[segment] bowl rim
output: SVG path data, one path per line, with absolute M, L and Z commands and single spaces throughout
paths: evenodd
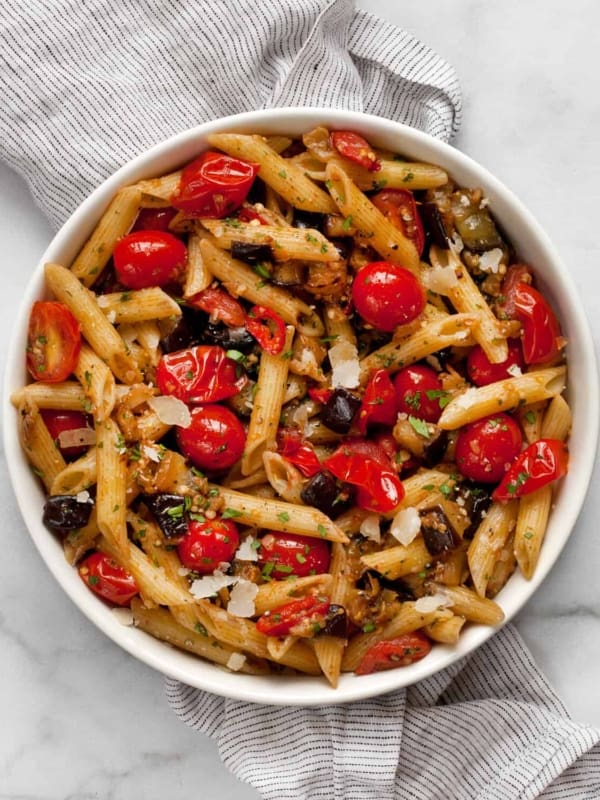
M 183 163 L 193 157 L 195 142 L 216 130 L 259 131 L 307 130 L 319 123 L 334 128 L 350 127 L 374 138 L 399 139 L 399 150 L 434 150 L 449 173 L 459 172 L 476 173 L 479 185 L 518 216 L 545 257 L 544 277 L 548 269 L 569 310 L 568 319 L 577 343 L 577 360 L 589 376 L 583 409 L 578 416 L 587 433 L 577 454 L 576 474 L 570 484 L 569 500 L 563 502 L 561 521 L 565 529 L 551 552 L 541 558 L 533 578 L 517 587 L 508 597 L 499 599 L 505 613 L 504 625 L 525 605 L 550 571 L 572 532 L 586 496 L 595 460 L 599 423 L 598 371 L 592 335 L 572 277 L 545 231 L 512 191 L 480 164 L 457 149 L 421 131 L 398 122 L 363 113 L 316 107 L 289 108 L 245 112 L 209 121 L 169 137 L 124 164 L 96 188 L 71 215 L 50 242 L 30 278 L 21 303 L 8 350 L 3 389 L 4 444 L 11 482 L 23 519 L 41 557 L 68 596 L 85 616 L 124 650 L 160 672 L 195 687 L 233 699 L 271 704 L 314 706 L 336 704 L 380 695 L 427 678 L 463 658 L 487 641 L 500 628 L 471 624 L 455 646 L 436 645 L 433 655 L 407 668 L 360 677 L 344 675 L 337 690 L 332 690 L 323 678 L 297 677 L 271 679 L 233 673 L 176 650 L 135 629 L 122 626 L 102 602 L 89 592 L 57 547 L 56 540 L 41 523 L 38 505 L 29 501 L 29 492 L 23 489 L 36 485 L 20 449 L 10 395 L 17 386 L 17 375 L 23 374 L 22 349 L 23 331 L 32 301 L 39 296 L 43 286 L 42 266 L 74 242 L 83 242 L 118 188 L 142 177 L 152 177 L 151 164 L 164 158 L 173 163 Z M 170 157 L 185 152 L 186 156 Z

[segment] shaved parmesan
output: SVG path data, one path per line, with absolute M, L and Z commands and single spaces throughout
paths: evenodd
M 238 560 L 255 562 L 258 561 L 258 553 L 256 547 L 256 541 L 253 536 L 248 536 L 240 545 L 234 557 Z
M 359 384 L 360 367 L 357 348 L 350 342 L 343 340 L 334 345 L 328 352 L 329 359 L 332 369 L 332 387 L 356 388 Z
M 368 539 L 377 543 L 381 543 L 380 521 L 379 516 L 375 514 L 369 514 L 362 522 L 360 526 L 360 533 Z
M 460 254 L 464 248 L 464 244 L 462 239 L 459 234 L 455 232 L 451 240 L 449 240 L 451 250 L 456 254 Z
M 232 653 L 226 665 L 229 669 L 235 672 L 241 670 L 246 662 L 246 656 L 240 653 Z
M 226 610 L 235 617 L 248 618 L 255 614 L 255 601 L 258 591 L 258 586 L 252 582 L 242 578 L 238 578 L 236 583 L 230 594 L 230 599 Z
M 191 594 L 197 599 L 201 599 L 210 597 L 216 594 L 222 589 L 234 584 L 238 579 L 234 576 L 225 575 L 217 570 L 211 575 L 207 575 L 193 581 L 190 587 Z
M 177 398 L 170 396 L 162 396 L 153 397 L 148 400 L 148 404 L 156 413 L 160 421 L 167 425 L 175 425 L 179 427 L 186 428 L 190 426 L 191 422 L 191 414 L 187 405 Z
M 88 427 L 82 427 L 75 429 L 65 430 L 59 433 L 57 438 L 59 447 L 64 448 L 94 445 L 96 441 L 96 435 L 94 430 Z
M 518 377 L 523 375 L 522 371 L 518 364 L 512 364 L 511 366 L 507 368 L 507 372 L 513 377 Z
M 479 258 L 479 268 L 484 271 L 489 272 L 496 273 L 498 272 L 503 255 L 503 251 L 499 248 L 495 248 L 481 254 Z
M 156 463 L 161 462 L 161 457 L 160 452 L 157 447 L 150 445 L 142 445 L 142 451 L 145 456 L 150 460 Z
M 76 496 L 75 495 L 76 502 L 81 503 L 85 503 L 90 502 L 91 498 L 89 493 L 87 490 L 83 490 L 79 492 L 78 492 Z
M 96 297 L 96 299 L 97 305 L 101 308 L 107 307 L 110 303 L 111 302 L 110 298 L 109 298 L 104 295 L 100 295 Z
M 134 620 L 133 613 L 130 608 L 122 607 L 116 607 L 112 609 L 112 613 L 119 623 L 125 626 L 131 626 L 134 624 Z
M 445 267 L 437 266 L 427 270 L 423 270 L 422 274 L 423 282 L 428 289 L 442 295 L 448 294 L 449 290 L 457 284 L 458 280 L 454 268 L 450 266 Z
M 191 571 L 189 568 L 183 567 L 179 567 L 177 571 L 178 575 L 184 577 L 188 575 Z
M 407 546 L 413 541 L 420 532 L 421 524 L 421 520 L 417 509 L 412 507 L 401 510 L 395 515 L 390 528 L 390 532 L 402 545 Z
M 106 318 L 109 323 L 114 324 L 116 321 L 116 314 L 115 309 L 111 310 L 107 313 Z
M 421 613 L 429 613 L 437 610 L 441 608 L 445 608 L 452 605 L 452 601 L 443 592 L 437 592 L 436 594 L 419 598 L 415 603 L 415 610 Z

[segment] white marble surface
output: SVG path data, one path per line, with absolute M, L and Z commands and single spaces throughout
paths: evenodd
M 186 729 L 172 715 L 163 696 L 161 676 L 124 654 L 85 620 L 59 588 L 39 558 L 16 511 L 3 461 L 0 465 L 0 499 L 4 522 L 0 585 L 0 800 L 109 800 L 181 800 L 194 796 L 247 799 L 258 797 L 253 790 L 236 782 L 221 764 L 214 743 Z M 457 66 L 464 92 L 464 125 L 456 145 L 486 165 L 520 196 L 549 231 L 580 286 L 597 342 L 600 338 L 600 264 L 596 213 L 600 198 L 600 163 L 597 146 L 600 112 L 597 89 L 600 59 L 597 37 L 600 7 L 595 0 L 574 0 L 567 6 L 558 0 L 505 0 L 501 4 L 475 0 L 421 0 L 417 3 L 367 0 L 359 4 L 412 31 Z M 531 650 L 576 719 L 600 725 L 600 698 L 596 666 L 600 657 L 600 604 L 598 590 L 600 543 L 595 521 L 600 514 L 600 495 L 593 490 L 562 559 L 517 622 Z M 0 166 L 0 233 L 3 286 L 0 296 L 1 340 L 6 342 L 15 321 L 14 310 L 29 273 L 52 234 L 20 179 Z

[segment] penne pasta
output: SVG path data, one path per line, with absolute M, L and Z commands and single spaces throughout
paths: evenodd
M 181 316 L 181 309 L 175 301 L 159 287 L 151 287 L 134 291 L 129 291 L 103 294 L 97 298 L 98 305 L 107 318 L 112 324 L 133 323 L 145 321 L 175 318 Z
M 116 399 L 116 392 L 114 375 L 104 361 L 88 346 L 83 343 L 74 372 L 80 383 L 87 401 L 85 407 L 94 417 L 97 421 L 101 422 L 109 417 L 114 407 Z
M 516 526 L 514 542 L 514 550 L 517 562 L 525 578 L 529 580 L 533 575 L 545 534 L 552 501 L 552 487 L 548 485 L 520 498 Z
M 96 436 L 97 488 L 96 503 L 98 527 L 105 538 L 115 546 L 118 551 L 127 551 L 127 536 L 126 521 L 127 499 L 126 495 L 127 469 L 124 443 L 118 427 L 111 418 L 95 424 Z
M 515 500 L 507 503 L 493 503 L 477 529 L 468 549 L 468 562 L 475 589 L 481 597 L 485 597 L 489 580 L 490 580 L 498 557 L 515 526 L 517 507 Z
M 557 439 L 562 441 L 566 440 L 571 429 L 572 421 L 572 416 L 570 408 L 567 402 L 562 395 L 558 394 L 553 397 L 548 406 L 542 420 L 540 434 L 538 438 L 546 438 Z
M 26 399 L 35 404 L 39 409 L 70 410 L 82 411 L 88 410 L 86 395 L 81 385 L 73 380 L 56 383 L 50 383 L 38 382 L 29 384 L 11 395 L 12 404 L 17 407 Z
M 25 397 L 18 407 L 18 428 L 21 445 L 35 473 L 42 481 L 47 491 L 50 492 L 53 482 L 66 466 L 64 459 L 55 444 L 44 422 L 37 406 L 30 397 Z

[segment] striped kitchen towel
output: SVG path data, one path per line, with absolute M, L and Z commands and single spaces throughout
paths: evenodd
M 35 198 L 57 228 L 90 191 L 124 162 L 155 143 L 203 121 L 241 111 L 278 106 L 325 106 L 364 111 L 408 123 L 444 140 L 450 140 L 460 124 L 460 94 L 454 70 L 414 37 L 355 7 L 351 0 L 120 0 L 4 0 L 0 5 L 0 141 L 2 158 L 26 179 Z M 574 724 L 538 670 L 514 630 L 507 627 L 471 657 L 414 687 L 372 700 L 315 709 L 260 706 L 222 699 L 167 679 L 166 690 L 173 709 L 184 722 L 217 740 L 222 758 L 235 775 L 253 785 L 265 798 L 297 800 L 304 798 L 372 800 L 445 798 L 491 800 L 543 797 L 554 800 L 600 798 L 600 731 Z

